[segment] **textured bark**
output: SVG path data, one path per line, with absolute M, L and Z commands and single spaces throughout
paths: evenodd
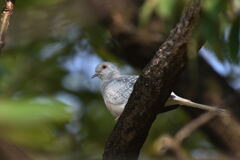
M 198 72 L 198 78 L 192 78 L 190 73 L 185 72 L 183 78 L 178 83 L 177 93 L 180 95 L 184 95 L 184 97 L 206 104 L 218 105 L 223 106 L 230 106 L 237 118 L 240 118 L 240 109 L 239 104 L 240 94 L 228 85 L 225 79 L 215 72 L 212 67 L 208 65 L 207 61 L 200 57 L 200 61 L 199 66 L 200 72 Z M 157 48 L 158 44 L 163 42 L 163 40 L 166 35 L 166 30 L 163 19 L 154 19 L 149 22 L 151 24 L 143 29 L 136 29 L 129 31 L 121 29 L 120 28 L 118 32 L 118 26 L 113 25 L 114 17 L 109 14 L 105 14 L 104 19 L 111 23 L 108 27 L 112 34 L 114 40 L 116 40 L 121 49 L 113 49 L 116 54 L 120 57 L 127 61 L 128 63 L 137 68 L 143 68 L 147 62 L 151 59 L 151 57 L 154 53 L 154 49 Z M 232 155 L 236 155 L 240 149 L 240 145 L 239 140 L 240 134 L 234 130 L 238 123 L 235 119 L 231 119 L 233 125 L 229 125 L 228 123 L 224 123 L 220 117 L 209 123 L 204 128 L 205 133 L 209 136 L 209 138 L 219 149 Z M 125 0 L 125 4 L 131 4 L 128 6 L 132 6 L 128 13 L 128 20 L 124 21 L 126 26 L 134 26 L 134 22 L 131 21 L 139 10 L 138 5 L 135 4 L 138 2 Z M 191 110 L 190 114 L 194 117 L 201 113 L 199 111 Z M 141 32 L 144 32 L 145 37 L 149 37 L 144 39 L 140 38 Z M 107 8 L 102 6 L 106 13 Z M 89 0 L 89 2 L 93 1 L 96 3 L 98 2 L 94 0 Z M 121 19 L 125 19 L 123 14 Z M 124 11 L 120 11 L 117 13 L 121 13 Z M 213 88 L 217 88 L 218 92 Z M 95 12 L 99 15 L 101 13 Z M 210 92 L 214 90 L 214 93 Z M 185 109 L 189 111 L 191 109 Z
M 104 20 L 108 22 L 107 26 L 111 32 L 113 39 L 117 41 L 119 48 L 111 48 L 117 56 L 121 57 L 134 67 L 139 68 L 143 68 L 145 65 L 151 58 L 159 43 L 163 43 L 163 40 L 166 36 L 166 29 L 164 26 L 166 22 L 162 19 L 151 19 L 150 24 L 144 28 L 139 29 L 133 26 L 136 22 L 136 15 L 139 11 L 139 2 L 127 0 L 124 0 L 125 5 L 131 6 L 129 11 L 124 12 L 124 7 L 118 7 L 118 12 L 124 21 L 123 26 L 130 26 L 135 29 L 127 30 L 122 29 L 121 25 L 115 25 L 114 14 L 110 14 L 113 10 L 114 7 L 108 7 L 108 8 L 102 3 L 101 7 L 97 6 L 98 1 L 94 0 L 87 0 L 95 5 L 95 10 L 97 15 L 102 14 L 96 9 L 101 9 L 101 13 L 108 13 L 108 14 L 102 15 Z M 192 78 L 190 72 L 185 72 L 182 79 L 178 82 L 177 93 L 185 97 L 201 103 L 224 106 L 230 106 L 237 118 L 240 117 L 240 109 L 239 104 L 240 94 L 228 85 L 225 79 L 218 74 L 208 65 L 207 61 L 200 57 L 200 61 L 199 66 L 200 72 L 198 72 L 198 78 Z M 234 125 L 229 125 L 228 123 L 224 123 L 221 118 L 218 118 L 204 126 L 204 130 L 214 144 L 223 151 L 235 156 L 240 149 L 239 142 L 240 133 L 235 131 L 235 128 L 238 123 L 236 120 L 232 119 Z M 190 114 L 194 117 L 201 113 L 199 111 L 191 110 Z M 112 0 L 120 6 L 121 2 Z M 106 5 L 109 0 L 104 0 Z M 213 88 L 217 88 L 218 92 Z M 124 17 L 127 13 L 127 18 Z M 111 11 L 107 11 L 110 8 Z
M 200 13 L 200 0 L 194 0 L 188 8 L 183 13 L 181 20 L 171 32 L 167 40 L 162 44 L 149 64 L 144 69 L 142 74 L 135 84 L 134 90 L 130 97 L 125 109 L 114 128 L 112 133 L 108 139 L 105 148 L 103 158 L 112 160 L 123 159 L 137 159 L 141 148 L 148 134 L 150 128 L 158 113 L 161 112 L 162 107 L 169 96 L 173 88 L 173 85 L 180 72 L 183 68 L 186 62 L 186 46 L 193 27 L 196 23 Z

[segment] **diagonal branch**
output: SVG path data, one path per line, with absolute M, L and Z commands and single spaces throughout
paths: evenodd
M 10 18 L 13 12 L 15 1 L 16 0 L 6 0 L 5 7 L 3 9 L 1 16 L 0 32 L 0 52 L 3 47 L 4 47 L 5 43 L 5 39 L 6 33 L 8 29 L 9 23 Z
M 159 157 L 159 158 L 163 156 L 170 151 L 171 152 L 175 159 L 180 160 L 193 160 L 182 147 L 180 143 L 173 137 L 169 135 L 163 135 L 157 139 L 154 143 L 153 148 L 155 153 L 154 154 Z
M 176 133 L 174 137 L 169 135 L 163 135 L 158 138 L 155 142 L 153 146 L 154 150 L 155 150 L 155 154 L 160 156 L 164 154 L 167 151 L 171 151 L 177 160 L 188 160 L 193 158 L 189 157 L 185 150 L 181 147 L 183 140 L 190 136 L 194 131 L 214 118 L 220 113 L 216 112 L 207 112 L 201 115 L 197 118 L 193 120 Z
M 201 115 L 197 118 L 193 120 L 188 124 L 185 126 L 179 131 L 177 133 L 175 136 L 176 141 L 180 144 L 181 144 L 183 140 L 187 137 L 191 135 L 191 133 L 201 126 L 203 125 L 212 119 L 217 115 L 220 113 L 214 112 L 207 112 Z
M 182 16 L 179 22 L 171 32 L 167 40 L 162 44 L 149 64 L 144 68 L 143 73 L 137 81 L 135 85 L 134 90 L 122 115 L 118 121 L 106 143 L 105 149 L 103 157 L 105 160 L 131 159 L 137 159 L 141 148 L 146 138 L 150 128 L 158 113 L 164 109 L 163 105 L 169 96 L 173 88 L 176 79 L 186 63 L 187 42 L 192 32 L 192 30 L 198 19 L 200 14 L 200 0 L 194 0 L 183 12 Z

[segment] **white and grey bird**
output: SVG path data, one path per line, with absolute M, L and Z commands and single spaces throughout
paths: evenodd
M 109 62 L 104 62 L 96 66 L 95 73 L 92 77 L 92 78 L 97 77 L 101 79 L 101 92 L 105 103 L 107 108 L 115 118 L 117 120 L 123 111 L 133 90 L 134 85 L 139 76 L 135 75 L 124 75 L 120 73 L 118 68 L 113 64 Z M 173 91 L 165 104 L 165 106 L 177 105 L 182 105 L 201 109 L 211 111 L 223 111 L 223 109 L 218 108 L 220 107 L 215 107 L 196 103 L 184 98 L 177 96 Z

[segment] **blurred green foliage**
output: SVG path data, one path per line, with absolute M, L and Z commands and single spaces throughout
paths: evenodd
M 235 18 L 233 23 L 230 29 L 230 32 L 228 38 L 228 44 L 229 48 L 230 56 L 234 63 L 238 63 L 239 61 L 239 55 L 240 49 L 239 51 L 240 42 L 239 38 L 240 36 L 240 16 L 239 16 Z M 239 36 L 237 36 L 238 34 Z
M 215 55 L 221 60 L 228 60 L 236 64 L 240 64 L 239 57 L 239 44 L 240 46 L 239 39 L 240 36 L 239 31 L 239 16 L 237 12 L 239 9 L 239 0 L 228 1 L 222 0 L 203 0 L 203 6 L 202 21 L 200 24 L 200 28 L 197 32 L 200 36 L 196 41 L 207 39 L 207 45 L 209 49 L 214 51 Z M 165 20 L 170 20 L 170 21 L 175 19 L 176 15 L 180 14 L 181 9 L 187 4 L 188 0 L 183 0 L 179 1 L 173 0 L 146 0 L 142 7 L 139 18 L 141 24 L 146 24 L 154 14 L 156 14 Z M 228 34 L 229 27 L 230 30 Z
M 17 1 L 7 38 L 7 43 L 0 60 L 0 127 L 1 131 L 0 138 L 9 141 L 22 147 L 37 157 L 39 153 L 44 157 L 50 157 L 58 159 L 100 159 L 104 148 L 104 144 L 115 123 L 112 117 L 105 107 L 99 92 L 98 81 L 90 79 L 96 64 L 100 62 L 101 58 L 109 61 L 120 62 L 121 60 L 115 57 L 108 48 L 113 42 L 110 32 L 97 21 L 99 17 L 94 17 L 91 9 L 87 8 L 84 0 L 57 0 L 47 1 L 29 0 L 25 1 Z M 235 11 L 240 6 L 236 1 L 213 0 L 205 0 L 201 24 L 196 34 L 196 42 L 207 39 L 207 45 L 221 61 L 229 60 L 232 64 L 239 64 L 239 17 Z M 169 31 L 175 23 L 188 0 L 145 0 L 141 5 L 141 10 L 139 14 L 140 28 L 150 21 L 152 16 L 158 16 L 166 20 Z M 163 133 L 174 134 L 185 124 L 189 121 L 189 117 L 180 109 L 161 115 L 154 124 L 144 147 L 144 153 L 150 160 L 152 142 Z M 191 142 L 185 144 L 186 149 L 191 149 L 201 147 L 201 142 L 207 139 L 199 130 L 190 137 Z
M 38 98 L 24 99 L 1 99 L 0 106 L 0 125 L 2 130 L 1 135 L 2 138 L 6 138 L 17 144 L 24 145 L 29 147 L 47 150 L 49 149 L 52 150 L 54 149 L 49 146 L 55 143 L 60 143 L 56 141 L 58 133 L 56 132 L 63 132 L 64 130 L 62 124 L 69 122 L 71 118 L 71 114 L 66 105 L 60 103 L 55 100 L 47 98 L 42 98 Z M 63 144 L 66 145 L 67 141 Z

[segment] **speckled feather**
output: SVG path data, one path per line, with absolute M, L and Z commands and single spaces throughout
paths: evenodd
M 106 105 L 106 106 L 112 114 L 116 119 L 120 116 L 124 109 L 133 90 L 134 86 L 135 83 L 139 76 L 133 75 L 123 75 L 121 74 L 116 66 L 109 62 L 105 62 L 97 66 L 95 71 L 96 73 L 93 77 L 97 76 L 98 77 L 102 80 L 101 87 L 101 89 L 104 101 Z M 165 106 L 175 105 L 177 104 L 182 105 L 189 106 L 206 110 L 213 111 L 219 110 L 219 108 L 214 107 L 195 103 L 187 99 L 182 98 L 178 96 L 174 93 L 172 91 L 171 95 L 167 101 L 166 100 Z
M 139 76 L 120 76 L 119 78 L 111 79 L 113 80 L 105 81 L 102 85 L 102 91 L 104 99 L 106 99 L 106 101 L 112 104 L 116 104 L 115 105 L 119 104 L 123 104 L 127 103 L 129 97 L 133 90 L 134 85 L 138 77 Z
M 115 115 L 115 116 L 119 116 L 124 108 L 129 98 L 131 93 L 132 93 L 133 89 L 135 83 L 138 78 L 138 76 L 118 76 L 120 77 L 116 78 L 106 81 L 103 81 L 101 88 L 103 97 L 108 109 L 112 112 L 111 113 Z

